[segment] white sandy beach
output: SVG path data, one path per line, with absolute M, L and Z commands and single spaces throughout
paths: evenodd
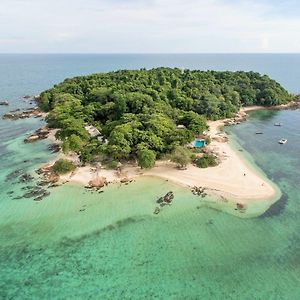
M 226 140 L 226 134 L 219 131 L 219 127 L 224 124 L 224 120 L 220 121 L 213 121 L 209 122 L 210 129 L 209 134 L 212 140 L 211 144 L 208 147 L 213 151 L 218 154 L 221 159 L 221 163 L 217 166 L 204 169 L 189 165 L 186 170 L 178 170 L 174 164 L 168 161 L 158 161 L 153 169 L 147 170 L 142 170 L 136 166 L 129 165 L 122 168 L 122 174 L 118 173 L 114 170 L 101 169 L 97 171 L 89 166 L 79 168 L 71 174 L 60 177 L 64 181 L 68 181 L 84 185 L 88 185 L 90 181 L 94 179 L 98 176 L 105 177 L 108 182 L 113 183 L 120 182 L 123 178 L 133 179 L 139 176 L 155 176 L 190 188 L 194 186 L 200 187 L 205 187 L 208 194 L 221 196 L 230 202 L 239 202 L 244 204 L 259 200 L 267 200 L 273 203 L 277 190 L 273 185 L 248 163 L 242 158 L 240 153 L 232 148 Z M 254 109 L 258 109 L 258 107 L 250 107 L 241 110 L 245 112 Z

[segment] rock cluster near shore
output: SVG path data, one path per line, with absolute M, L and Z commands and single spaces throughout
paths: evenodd
M 43 185 L 41 182 L 34 185 L 32 185 L 34 178 L 33 176 L 22 169 L 17 169 L 6 176 L 5 182 L 15 181 L 16 182 L 23 184 L 28 184 L 21 188 L 22 191 L 26 191 L 22 195 L 16 196 L 13 198 L 14 200 L 25 199 L 33 198 L 34 201 L 40 201 L 44 198 L 50 195 L 50 192 L 46 190 L 46 189 L 41 186 Z M 14 190 L 7 192 L 10 196 L 13 196 L 15 192 Z
M 20 111 L 20 109 L 17 109 L 9 112 L 3 115 L 2 119 L 8 119 L 13 120 L 24 119 L 34 117 L 39 118 L 37 117 L 42 117 L 43 115 L 39 109 L 37 108 L 39 107 L 33 107 L 35 108 L 30 108 L 23 111 Z
M 45 139 L 49 136 L 50 132 L 50 131 L 47 127 L 43 127 L 38 129 L 32 134 L 25 139 L 24 140 L 25 143 L 30 143 L 34 142 L 38 140 Z
M 280 105 L 274 107 L 270 107 L 270 109 L 277 110 L 282 110 L 289 109 L 293 110 L 294 109 L 298 109 L 300 106 L 300 95 L 299 95 L 295 96 L 295 97 L 294 101 L 289 102 L 288 104 Z
M 204 187 L 199 186 L 201 187 L 199 187 L 195 186 L 191 188 L 191 192 L 195 195 L 197 196 L 201 196 L 203 198 L 208 195 L 207 194 L 205 191 L 207 189 Z
M 36 172 L 41 178 L 41 182 L 40 182 L 42 185 L 53 184 L 57 183 L 59 181 L 60 177 L 59 175 L 54 172 L 52 167 L 51 165 L 47 165 L 38 169 Z
M 237 113 L 234 116 L 234 117 L 224 121 L 224 125 L 227 126 L 232 125 L 236 125 L 241 123 L 247 120 L 247 116 L 248 116 L 246 112 L 241 111 Z
M 167 205 L 171 205 L 172 202 L 174 198 L 174 193 L 171 191 L 169 192 L 162 197 L 161 197 L 155 202 L 157 203 L 161 206 L 159 207 L 155 207 L 155 209 L 153 213 L 156 214 L 160 213 L 161 209 L 162 208 Z

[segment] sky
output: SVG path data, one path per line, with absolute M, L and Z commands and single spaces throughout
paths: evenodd
M 155 0 L 0 0 L 0 53 L 262 53 L 277 53 L 300 52 L 300 0 L 294 0 Z

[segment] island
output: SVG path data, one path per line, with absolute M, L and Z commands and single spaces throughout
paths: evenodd
M 123 70 L 77 77 L 65 80 L 52 88 L 41 93 L 38 102 L 40 110 L 46 113 L 47 127 L 52 130 L 50 137 L 60 144 L 62 151 L 54 162 L 45 167 L 48 173 L 51 167 L 66 181 L 80 182 L 86 186 L 95 186 L 102 187 L 110 182 L 129 182 L 142 175 L 159 177 L 189 187 L 194 194 L 210 194 L 219 196 L 223 202 L 236 205 L 238 211 L 243 211 L 247 203 L 260 199 L 266 201 L 266 208 L 272 204 L 278 191 L 274 185 L 245 161 L 242 156 L 227 143 L 228 138 L 221 126 L 228 124 L 238 124 L 247 118 L 247 110 L 257 107 L 275 107 L 289 105 L 295 99 L 280 84 L 267 76 L 252 72 L 232 72 L 202 71 L 162 67 L 149 70 Z

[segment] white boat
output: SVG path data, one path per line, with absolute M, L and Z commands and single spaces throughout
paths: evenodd
M 282 139 L 277 142 L 280 144 L 286 144 L 287 143 L 287 139 Z
M 282 126 L 282 123 L 275 123 L 274 126 Z

